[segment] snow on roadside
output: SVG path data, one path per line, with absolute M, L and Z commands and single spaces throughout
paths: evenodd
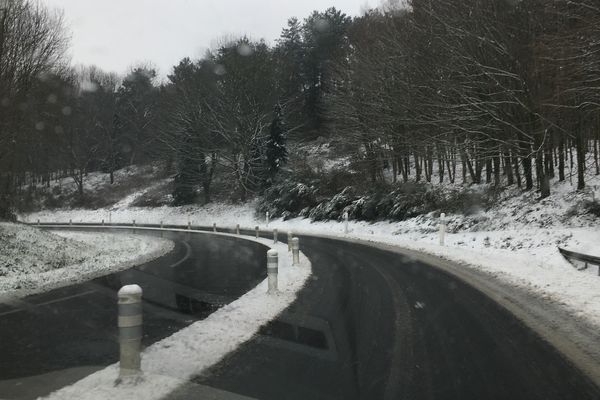
M 173 249 L 173 243 L 169 240 L 151 237 L 116 234 L 57 231 L 52 232 L 18 224 L 0 223 L 0 297 L 17 298 L 84 281 L 142 264 L 167 253 Z
M 188 221 L 195 225 L 211 225 L 215 222 L 222 226 L 234 226 L 238 223 L 245 226 L 254 226 L 256 221 L 254 215 L 255 204 L 251 203 L 233 205 L 229 204 L 214 203 L 203 207 L 193 206 L 170 207 L 166 206 L 153 208 L 141 207 L 99 209 L 95 210 L 84 209 L 62 210 L 46 210 L 18 216 L 20 220 L 27 222 L 34 222 L 38 219 L 42 222 L 67 222 L 71 219 L 74 223 L 81 222 L 94 222 L 99 223 L 103 220 L 114 223 L 130 223 L 134 220 L 139 224 L 157 224 L 162 220 L 167 224 L 187 225 Z
M 273 245 L 271 240 L 245 238 L 259 242 L 277 250 L 279 254 L 279 295 L 268 295 L 266 279 L 237 300 L 221 308 L 204 320 L 195 323 L 160 341 L 145 349 L 142 354 L 143 379 L 136 384 L 126 383 L 115 385 L 115 381 L 118 376 L 118 365 L 114 364 L 48 396 L 48 399 L 74 400 L 119 399 L 142 400 L 160 399 L 206 369 L 222 360 L 226 355 L 254 336 L 261 326 L 274 319 L 291 304 L 311 274 L 311 264 L 302 253 L 300 266 L 291 266 L 291 260 L 286 245 L 281 243 Z
M 553 301 L 567 307 L 575 314 L 585 318 L 600 328 L 600 277 L 596 277 L 597 271 L 595 266 L 586 271 L 578 271 L 559 254 L 557 246 L 594 255 L 600 256 L 600 230 L 595 227 L 592 220 L 583 221 L 576 217 L 566 224 L 558 219 L 574 202 L 564 201 L 560 187 L 556 196 L 538 205 L 524 205 L 517 199 L 506 201 L 503 208 L 480 213 L 476 218 L 483 222 L 458 229 L 462 221 L 471 218 L 449 214 L 450 228 L 454 233 L 447 233 L 445 248 L 440 246 L 437 231 L 438 220 L 429 214 L 399 222 L 380 222 L 374 223 L 350 221 L 350 233 L 345 236 L 343 224 L 335 221 L 315 222 L 300 218 L 285 221 L 279 220 L 271 221 L 269 228 L 288 229 L 301 233 L 347 237 L 355 239 L 385 243 L 434 254 L 488 273 L 507 283 L 523 287 L 548 301 Z M 265 229 L 265 220 L 256 218 L 253 204 L 229 206 L 220 204 L 203 208 L 193 207 L 129 208 L 113 214 L 113 221 L 129 222 L 133 219 L 142 222 L 186 225 L 189 219 L 194 224 L 210 226 L 215 222 L 220 226 L 234 227 L 237 222 L 243 227 L 252 228 L 257 225 Z M 71 211 L 42 212 L 31 215 L 29 219 L 39 218 L 43 221 L 67 221 L 71 217 L 76 221 L 99 221 L 102 214 L 98 211 L 75 210 Z M 515 219 L 515 212 L 521 212 L 524 217 Z M 528 207 L 533 211 L 521 210 Z

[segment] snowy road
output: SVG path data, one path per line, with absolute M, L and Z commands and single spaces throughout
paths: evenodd
M 116 292 L 123 284 L 136 283 L 144 287 L 144 345 L 149 345 L 210 314 L 220 304 L 228 303 L 248 291 L 264 278 L 265 250 L 260 244 L 244 241 L 244 252 L 236 251 L 239 247 L 238 239 L 165 232 L 164 237 L 174 240 L 176 245 L 173 252 L 144 265 L 83 284 L 71 286 L 0 305 L 0 399 L 22 399 L 33 398 L 72 383 L 93 372 L 117 361 L 118 351 L 116 320 Z

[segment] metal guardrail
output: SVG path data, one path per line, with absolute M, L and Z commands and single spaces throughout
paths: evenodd
M 584 270 L 588 268 L 590 264 L 598 266 L 598 274 L 600 277 L 600 257 L 579 253 L 572 251 L 564 249 L 565 248 L 557 247 L 562 256 L 568 261 L 572 263 L 573 260 L 578 261 L 584 263 L 584 267 L 580 267 L 574 264 L 578 270 Z

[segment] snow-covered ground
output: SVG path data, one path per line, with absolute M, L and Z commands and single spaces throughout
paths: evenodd
M 151 237 L 102 233 L 64 232 L 60 231 L 50 232 L 20 224 L 0 223 L 0 297 L 20 297 L 49 290 L 70 284 L 85 281 L 143 263 L 158 257 L 172 250 L 174 244 L 169 240 Z
M 49 399 L 69 399 L 78 400 L 115 399 L 148 400 L 161 398 L 209 367 L 217 363 L 232 351 L 255 335 L 260 327 L 276 317 L 290 305 L 311 274 L 311 264 L 302 253 L 299 266 L 292 266 L 286 244 L 273 244 L 272 240 L 247 238 L 274 248 L 279 254 L 279 294 L 267 294 L 267 279 L 240 298 L 210 315 L 207 319 L 197 322 L 167 338 L 145 349 L 142 354 L 143 378 L 134 385 L 130 381 L 115 385 L 118 374 L 118 365 L 114 364 L 50 395 Z

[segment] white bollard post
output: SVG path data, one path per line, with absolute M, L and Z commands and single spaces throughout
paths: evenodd
M 136 222 L 134 218 L 132 221 L 133 228 L 134 227 L 136 226 Z
M 215 223 L 213 223 L 213 232 L 215 232 L 216 234 L 217 230 L 217 224 Z
M 113 224 L 112 223 L 112 214 L 113 213 L 109 212 L 108 221 L 109 225 Z
M 266 215 L 266 226 L 268 227 L 269 224 L 270 214 L 267 210 Z
M 299 238 L 295 237 L 292 240 L 292 254 L 293 258 L 292 265 L 299 265 L 299 247 L 300 249 L 299 242 Z
M 191 230 L 191 223 L 192 222 L 188 221 L 187 229 L 190 230 Z
M 288 248 L 288 252 L 291 252 L 292 250 L 292 242 L 293 234 L 291 230 L 290 229 L 287 233 L 287 240 Z
M 40 223 L 40 221 L 38 218 L 37 220 L 37 224 L 39 227 Z
M 102 219 L 101 224 L 103 227 L 105 223 L 104 219 Z
M 136 285 L 128 285 L 122 287 L 118 293 L 118 321 L 120 350 L 119 375 L 118 382 L 127 377 L 135 377 L 141 375 L 141 358 L 142 320 L 142 290 L 140 286 Z
M 236 234 L 239 235 L 240 235 L 240 226 L 238 223 L 236 226 Z
M 163 222 L 161 219 L 160 224 L 160 229 L 163 229 Z
M 72 219 L 69 219 L 69 225 L 72 225 Z
M 274 244 L 278 243 L 278 231 L 277 229 L 273 229 L 273 236 L 274 242 L 273 242 Z
M 348 234 L 349 231 L 348 226 L 349 217 L 348 212 L 344 212 L 343 216 L 344 220 L 344 233 L 347 234 Z
M 446 221 L 445 218 L 446 216 L 444 212 L 440 214 L 439 234 L 439 241 L 441 246 L 444 246 L 445 242 Z
M 267 262 L 268 284 L 268 294 L 274 294 L 278 292 L 278 252 L 274 249 L 270 249 L 267 253 Z
M 257 240 L 259 237 L 259 227 L 257 226 L 255 226 L 255 233 Z

